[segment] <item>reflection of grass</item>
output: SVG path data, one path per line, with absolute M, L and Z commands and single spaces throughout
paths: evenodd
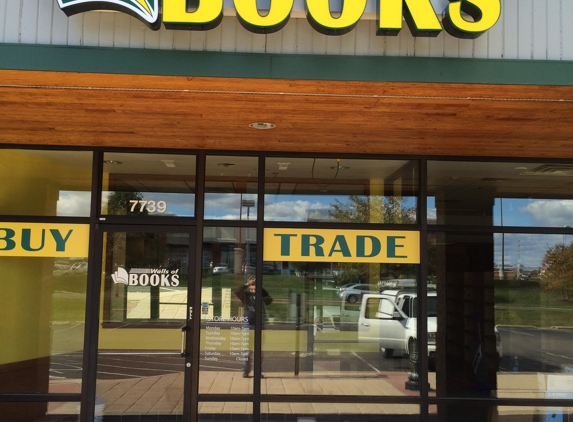
M 573 303 L 568 301 L 562 301 L 560 292 L 543 289 L 538 283 L 528 283 L 512 281 L 495 281 L 496 324 L 519 325 L 526 325 L 538 327 L 565 326 L 573 326 Z
M 501 282 L 496 282 L 495 291 L 495 300 L 496 304 L 501 304 L 519 306 L 550 307 L 555 307 L 567 309 L 573 309 L 573 302 L 561 300 L 561 295 L 559 291 L 548 290 L 541 288 L 538 283 Z
M 510 309 L 496 309 L 496 324 L 507 325 L 521 325 L 539 327 L 568 326 L 573 327 L 573 312 L 569 311 L 561 310 L 542 309 L 538 310 Z
M 290 293 L 307 293 L 307 316 L 309 306 L 320 305 L 340 305 L 340 300 L 336 294 L 336 290 L 330 290 L 323 289 L 321 283 L 299 277 L 280 275 L 264 275 L 263 282 L 263 286 L 273 299 L 272 303 L 266 307 L 267 311 L 268 317 L 272 317 L 280 321 L 286 321 L 291 298 Z M 202 277 L 202 288 L 230 288 L 232 292 L 239 286 L 243 284 L 246 280 L 244 275 L 227 274 L 213 275 L 207 274 Z M 235 311 L 235 307 L 241 307 L 239 300 L 233 295 L 232 309 L 233 315 Z M 316 291 L 313 287 L 317 286 Z
M 87 277 L 87 273 L 64 273 L 54 277 L 54 290 L 57 291 L 67 292 L 82 293 L 86 294 Z
M 52 301 L 52 321 L 57 322 L 65 322 L 70 321 L 72 322 L 83 321 L 85 317 L 85 302 L 86 300 L 85 295 L 79 294 L 54 294 Z

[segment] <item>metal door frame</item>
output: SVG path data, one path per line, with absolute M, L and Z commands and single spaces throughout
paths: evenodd
M 189 242 L 187 255 L 188 262 L 187 317 L 185 323 L 186 330 L 185 343 L 185 357 L 182 353 L 182 362 L 184 377 L 184 401 L 182 421 L 189 422 L 197 420 L 198 401 L 197 396 L 198 389 L 197 385 L 198 379 L 200 320 L 192 317 L 200 301 L 200 287 L 201 281 L 198 277 L 197 264 L 201 262 L 197 257 L 197 227 L 192 225 L 156 224 L 140 225 L 106 223 L 94 225 L 90 233 L 90 262 L 93 266 L 88 275 L 88 286 L 86 312 L 84 367 L 82 383 L 82 403 L 80 415 L 80 422 L 86 422 L 93 421 L 95 416 L 98 347 L 99 337 L 99 313 L 101 301 L 101 283 L 103 271 L 104 232 L 149 233 L 189 233 Z

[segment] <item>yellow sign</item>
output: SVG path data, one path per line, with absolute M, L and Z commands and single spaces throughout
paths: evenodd
M 492 27 L 498 20 L 501 14 L 501 0 L 451 0 L 445 10 L 436 11 L 431 0 L 372 0 L 376 5 L 378 26 L 376 35 L 396 35 L 402 28 L 404 19 L 414 36 L 435 37 L 444 29 L 451 35 L 458 38 L 477 38 Z M 217 27 L 223 20 L 224 8 L 229 6 L 222 0 L 201 0 L 192 8 L 186 0 L 115 0 L 58 0 L 60 8 L 69 16 L 86 11 L 108 9 L 122 11 L 136 17 L 155 30 L 161 29 L 161 21 L 167 29 L 209 30 Z M 341 10 L 333 10 L 329 0 L 304 0 L 308 23 L 317 31 L 326 35 L 343 35 L 352 30 L 363 17 L 369 0 L 355 0 L 343 2 Z M 281 30 L 288 22 L 295 6 L 294 0 L 276 0 L 269 3 L 268 10 L 260 9 L 258 0 L 233 0 L 235 13 L 241 25 L 251 32 L 269 34 Z M 444 14 L 440 23 L 439 14 Z
M 0 256 L 6 256 L 21 257 L 25 256 L 44 257 L 68 257 L 83 258 L 88 256 L 89 232 L 89 225 L 71 224 L 29 223 L 14 223 L 0 222 Z
M 412 231 L 355 230 L 284 229 L 265 229 L 264 236 L 264 261 L 331 262 L 391 263 L 420 263 L 420 233 Z

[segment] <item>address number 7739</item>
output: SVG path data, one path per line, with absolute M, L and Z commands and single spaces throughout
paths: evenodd
M 137 211 L 139 206 L 139 212 L 146 210 L 151 213 L 156 212 L 160 213 L 164 213 L 167 209 L 167 205 L 165 201 L 157 201 L 134 200 L 130 200 L 131 208 L 130 210 L 132 213 Z

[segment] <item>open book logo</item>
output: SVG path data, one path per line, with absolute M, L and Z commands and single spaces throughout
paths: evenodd
M 159 29 L 161 22 L 159 18 L 159 0 L 58 0 L 59 6 L 68 16 L 92 10 L 113 10 L 127 13 L 141 20 L 152 29 Z
M 115 284 L 123 284 L 127 285 L 128 284 L 129 276 L 128 272 L 123 268 L 119 267 L 116 272 L 115 272 L 111 275 L 112 279 Z

